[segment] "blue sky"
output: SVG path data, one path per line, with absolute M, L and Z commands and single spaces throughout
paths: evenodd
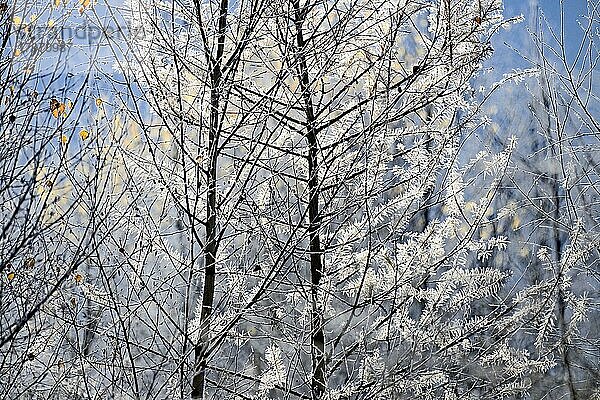
M 505 42 L 524 51 L 531 48 L 531 39 L 527 30 L 534 28 L 536 19 L 541 16 L 558 33 L 561 22 L 561 9 L 563 13 L 563 26 L 567 43 L 572 44 L 566 48 L 568 59 L 573 60 L 583 37 L 579 23 L 588 23 L 581 17 L 587 13 L 587 0 L 504 0 L 505 16 L 509 17 L 523 14 L 526 19 L 523 23 L 512 27 L 510 31 L 502 32 L 497 39 L 496 51 L 499 59 L 503 60 L 507 63 L 518 63 L 522 60 L 508 56 L 514 51 L 507 53 L 501 44 Z M 540 13 L 536 15 L 535 6 L 539 7 Z M 598 4 L 600 0 L 594 0 Z
M 578 23 L 587 10 L 587 0 L 504 0 L 506 18 L 523 14 L 525 18 L 523 23 L 513 25 L 507 30 L 502 30 L 493 43 L 495 54 L 486 64 L 494 67 L 494 72 L 484 79 L 484 81 L 497 80 L 502 74 L 507 73 L 516 68 L 526 68 L 531 66 L 514 50 L 517 49 L 525 55 L 532 55 L 534 49 L 533 42 L 528 31 L 535 27 L 536 16 L 544 15 L 548 23 L 556 29 L 560 27 L 561 8 L 564 13 L 564 26 L 567 42 L 574 45 L 567 47 L 568 58 L 573 59 L 578 49 L 578 45 L 581 41 L 582 31 Z M 100 60 L 96 58 L 94 42 L 88 47 L 88 37 L 81 39 L 74 38 L 77 45 L 72 49 L 68 63 L 68 69 L 78 77 L 83 78 L 87 72 L 89 63 L 95 64 L 105 72 L 109 72 L 112 65 L 109 49 L 105 47 L 103 51 L 99 54 Z M 82 26 L 86 24 L 94 25 L 100 22 L 92 13 L 87 12 L 82 15 L 76 14 L 71 17 L 77 26 Z M 100 3 L 94 7 L 99 19 L 107 11 Z M 102 92 L 103 81 L 98 81 L 93 84 Z M 105 0 L 110 4 L 121 4 L 122 0 Z M 46 62 L 50 62 L 57 54 L 49 54 Z M 103 23 L 115 28 L 115 21 Z M 536 12 L 538 5 L 541 10 L 541 15 Z
M 532 40 L 527 30 L 534 28 L 537 15 L 543 15 L 554 28 L 558 29 L 560 25 L 561 7 L 564 12 L 564 25 L 567 41 L 574 44 L 566 49 L 570 60 L 575 57 L 582 35 L 578 21 L 582 20 L 581 16 L 586 13 L 587 4 L 586 0 L 504 0 L 506 18 L 523 14 L 526 19 L 523 23 L 511 26 L 511 30 L 503 30 L 495 39 L 494 46 L 496 53 L 493 59 L 493 64 L 498 73 L 504 73 L 516 68 L 523 68 L 529 66 L 510 47 L 518 49 L 526 55 L 530 55 L 533 50 Z M 75 52 L 80 54 L 73 59 L 73 68 L 77 65 L 75 58 L 84 63 L 91 55 L 86 45 L 89 38 L 82 39 L 74 39 L 77 44 Z M 88 15 L 75 15 L 74 19 L 76 24 L 94 24 L 100 22 L 94 18 L 88 19 Z M 99 17 L 105 9 L 101 3 L 94 7 Z M 121 4 L 121 0 L 105 0 L 110 4 Z M 536 15 L 537 5 L 542 10 L 542 14 Z M 114 28 L 115 21 L 107 24 Z

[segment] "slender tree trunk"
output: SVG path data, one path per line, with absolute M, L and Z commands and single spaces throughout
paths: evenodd
M 431 221 L 430 208 L 426 204 L 420 216 L 418 216 L 417 225 L 417 231 L 424 232 Z M 426 304 L 425 300 L 416 300 L 413 308 L 415 320 L 419 320 L 425 308 Z M 422 290 L 426 290 L 430 279 L 430 274 L 426 273 L 419 286 Z M 426 134 L 423 139 L 426 144 L 425 146 L 428 153 L 431 149 L 430 142 L 430 135 Z M 423 202 L 426 203 L 433 192 L 433 188 L 429 188 L 423 196 Z M 426 109 L 426 121 L 430 123 L 432 116 L 432 112 L 431 107 L 427 106 Z
M 314 108 L 310 91 L 310 79 L 304 53 L 305 44 L 302 27 L 304 16 L 298 0 L 294 0 L 297 49 L 298 53 L 298 69 L 307 122 L 307 130 L 305 135 L 309 146 L 308 159 L 308 182 L 309 200 L 308 204 L 309 218 L 309 240 L 312 308 L 311 323 L 311 350 L 312 370 L 311 391 L 313 399 L 320 399 L 325 391 L 325 343 L 322 312 L 318 303 L 318 289 L 323 273 L 323 267 L 321 255 L 320 232 L 319 198 L 318 155 L 318 144 L 315 123 Z
M 325 387 L 325 344 L 322 311 L 318 304 L 318 289 L 321 279 L 323 271 L 321 256 L 320 236 L 319 232 L 320 226 L 320 220 L 318 204 L 319 200 L 318 175 L 317 152 L 317 144 L 316 139 L 311 133 L 307 137 L 310 146 L 309 151 L 309 224 L 310 248 L 311 292 L 312 297 L 311 338 L 312 370 L 313 374 L 311 387 L 314 400 L 320 398 L 324 391 Z
M 560 285 L 557 292 L 557 316 L 560 335 L 561 359 L 564 372 L 564 378 L 568 388 L 568 398 L 572 400 L 577 400 L 577 395 L 573 383 L 573 375 L 569 360 L 568 347 L 566 341 L 565 335 L 567 331 L 565 297 Z M 558 174 L 552 174 L 551 179 L 546 180 L 552 189 L 551 205 L 553 214 L 552 226 L 554 258 L 557 270 L 557 279 L 562 279 L 562 272 L 560 264 L 560 260 L 563 244 L 558 225 L 560 214 L 559 177 Z M 546 73 L 542 73 L 540 89 L 546 120 L 545 132 L 548 139 L 556 140 L 556 144 L 550 143 L 548 149 L 552 157 L 559 157 L 554 146 L 564 146 L 558 132 L 558 138 L 553 138 L 552 131 L 553 122 L 551 116 L 553 113 L 551 107 L 554 103 L 550 93 L 550 86 L 547 81 Z M 530 23 L 533 23 L 532 29 L 540 41 L 542 37 L 542 31 L 539 20 L 540 8 L 538 0 L 530 0 L 529 4 L 530 12 L 533 16 Z M 538 48 L 534 48 L 532 57 L 535 57 L 540 65 L 546 65 L 545 48 L 543 45 Z
M 564 377 L 569 393 L 569 399 L 574 400 L 578 399 L 576 391 L 574 387 L 572 369 L 570 364 L 568 343 L 566 342 L 567 326 L 566 307 L 565 296 L 559 282 L 559 287 L 557 293 L 557 305 L 558 307 L 557 314 L 560 336 L 560 353 L 564 371 Z M 560 256 L 563 243 L 557 224 L 558 219 L 560 215 L 559 209 L 560 203 L 558 184 L 558 175 L 555 174 L 553 178 L 553 203 L 554 210 L 553 233 L 555 261 L 558 271 L 558 275 L 557 279 L 561 280 L 563 273 L 560 264 Z
M 552 174 L 549 183 L 552 188 L 551 204 L 553 215 L 552 227 L 553 241 L 554 259 L 557 270 L 557 278 L 559 281 L 559 285 L 557 293 L 557 319 L 560 335 L 560 351 L 562 365 L 564 372 L 564 379 L 568 389 L 568 398 L 571 400 L 577 400 L 577 394 L 573 382 L 573 375 L 571 366 L 569 360 L 569 351 L 565 336 L 567 332 L 566 309 L 565 296 L 561 287 L 560 282 L 563 274 L 561 266 L 561 255 L 563 244 L 558 225 L 560 217 L 560 202 L 559 183 L 560 179 L 558 174 Z M 546 133 L 548 138 L 552 138 L 552 122 L 551 118 L 552 112 L 551 106 L 552 100 L 545 88 L 549 87 L 546 82 L 545 76 L 542 76 L 544 84 L 543 83 L 541 93 L 546 119 Z M 562 157 L 558 155 L 563 150 L 556 150 L 554 145 L 550 144 L 549 150 L 552 157 L 557 157 L 562 163 Z M 562 147 L 562 142 L 560 136 L 558 132 L 557 144 Z
M 196 372 L 192 382 L 192 398 L 203 398 L 206 368 L 207 364 L 207 351 L 210 327 L 209 317 L 211 316 L 214 298 L 215 284 L 215 264 L 217 248 L 216 241 L 216 231 L 217 227 L 216 214 L 216 170 L 217 166 L 216 147 L 216 135 L 213 120 L 215 120 L 218 127 L 218 117 L 213 115 L 218 109 L 219 100 L 218 95 L 213 95 L 211 99 L 211 126 L 209 136 L 209 157 L 210 159 L 207 174 L 207 185 L 208 185 L 206 197 L 207 211 L 207 218 L 205 230 L 206 239 L 204 253 L 204 280 L 200 321 L 201 330 L 199 340 L 194 350 L 195 358 Z
M 222 75 L 221 62 L 223 56 L 225 39 L 225 30 L 227 22 L 228 0 L 221 0 L 218 31 L 217 54 L 213 62 L 211 74 L 211 95 L 210 99 L 211 105 L 208 144 L 208 154 L 209 162 L 207 175 L 207 188 L 206 201 L 207 217 L 205 231 L 206 238 L 204 256 L 204 262 L 205 268 L 201 315 L 200 320 L 200 337 L 195 349 L 195 374 L 192 381 L 192 398 L 203 398 L 207 365 L 210 324 L 210 318 L 213 306 L 215 289 L 215 265 L 218 246 L 217 241 L 217 208 L 216 195 L 218 148 L 220 124 L 219 112 L 220 108 L 221 79 Z

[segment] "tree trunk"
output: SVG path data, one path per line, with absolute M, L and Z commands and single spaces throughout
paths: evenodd
M 308 183 L 309 199 L 308 203 L 309 229 L 309 240 L 312 309 L 311 320 L 311 352 L 312 370 L 311 391 L 313 399 L 320 399 L 325 391 L 325 343 L 322 312 L 318 303 L 318 289 L 323 273 L 320 238 L 319 192 L 320 194 L 318 171 L 318 145 L 312 96 L 309 90 L 310 82 L 306 61 L 303 51 L 305 46 L 302 26 L 304 17 L 298 0 L 294 0 L 296 35 L 298 58 L 298 70 L 301 90 L 304 102 L 307 125 L 306 138 L 309 146 L 308 157 Z
M 559 285 L 557 293 L 557 314 L 560 336 L 560 352 L 564 373 L 564 379 L 567 386 L 570 400 L 577 400 L 577 394 L 574 386 L 572 369 L 570 362 L 568 343 L 566 341 L 567 327 L 566 307 L 565 296 L 560 285 L 560 280 L 562 280 L 563 271 L 561 269 L 561 262 L 560 257 L 563 245 L 559 230 L 557 225 L 560 214 L 559 209 L 560 203 L 558 183 L 558 175 L 553 175 L 553 195 L 554 219 L 553 224 L 554 256 L 555 261 L 558 271 L 557 278 L 559 281 Z
M 204 393 L 207 364 L 210 327 L 210 317 L 212 313 L 215 289 L 215 265 L 218 246 L 217 239 L 216 194 L 218 149 L 220 122 L 219 114 L 220 106 L 221 80 L 222 73 L 221 68 L 221 60 L 224 52 L 225 36 L 228 8 L 228 0 L 221 0 L 218 32 L 217 55 L 213 62 L 211 74 L 211 99 L 210 124 L 208 142 L 208 154 L 209 162 L 207 175 L 207 193 L 206 198 L 207 218 L 205 230 L 206 239 L 204 255 L 204 264 L 205 268 L 201 315 L 200 320 L 200 338 L 194 349 L 195 359 L 195 374 L 192 381 L 192 398 L 204 398 Z M 196 12 L 200 12 L 199 6 Z

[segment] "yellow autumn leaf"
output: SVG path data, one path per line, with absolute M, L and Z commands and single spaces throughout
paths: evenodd
M 89 136 L 89 132 L 86 130 L 84 129 L 79 132 L 81 133 L 79 133 L 82 140 L 86 140 Z
M 81 283 L 83 280 L 83 275 L 78 273 L 76 275 L 75 273 L 74 279 L 76 283 Z
M 520 250 L 519 254 L 520 256 L 525 258 L 529 256 L 530 255 L 530 251 L 528 247 L 524 247 Z
M 90 4 L 92 0 L 80 0 L 81 7 L 79 8 L 79 12 L 81 15 Z
M 96 101 L 95 100 L 97 106 L 99 107 L 103 104 L 103 100 L 101 98 L 97 98 Z
M 520 226 L 521 225 L 521 221 L 517 214 L 513 218 L 511 225 L 511 227 L 513 230 L 517 230 Z
M 19 57 L 21 55 L 21 51 L 20 49 L 16 49 L 14 53 L 15 57 Z
M 47 24 L 48 27 L 51 28 L 54 26 L 55 22 L 53 19 L 50 19 Z
M 8 273 L 7 277 L 8 281 L 12 281 L 15 277 L 15 273 L 13 272 L 9 272 L 11 273 Z
M 53 98 L 52 98 L 50 102 L 50 110 L 54 118 L 58 118 L 60 116 L 65 116 L 66 114 L 66 107 L 64 103 L 60 103 L 57 99 Z
M 13 23 L 16 25 L 21 25 L 22 21 L 22 18 L 19 16 L 14 16 L 13 19 Z
M 61 0 L 54 0 L 54 5 L 55 7 L 59 7 L 61 3 Z
M 67 136 L 63 134 L 62 136 L 61 134 L 61 141 L 64 145 L 65 144 L 68 142 L 68 138 Z

